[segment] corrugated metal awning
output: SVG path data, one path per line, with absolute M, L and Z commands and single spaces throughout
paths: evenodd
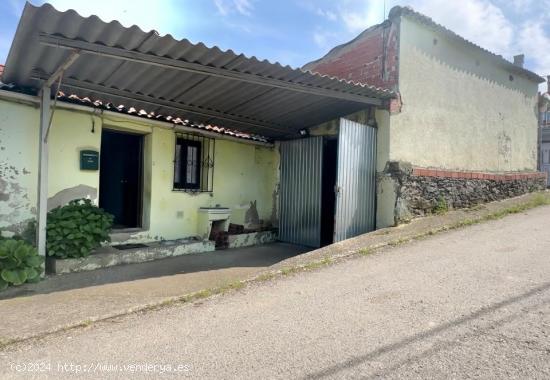
M 38 89 L 77 51 L 81 55 L 64 71 L 61 90 L 65 92 L 161 114 L 168 114 L 206 124 L 219 125 L 274 139 L 295 137 L 300 129 L 364 109 L 370 105 L 378 106 L 394 95 L 391 91 L 320 75 L 236 54 L 232 51 L 221 51 L 218 47 L 208 48 L 203 43 L 193 44 L 187 40 L 178 41 L 169 35 L 160 37 L 156 31 L 145 32 L 136 26 L 126 28 L 116 21 L 105 23 L 96 16 L 85 18 L 73 11 L 59 12 L 48 4 L 38 7 L 26 3 L 7 61 L 3 77 L 3 82 Z

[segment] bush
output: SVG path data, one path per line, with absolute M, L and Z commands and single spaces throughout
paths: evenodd
M 39 281 L 42 268 L 43 259 L 38 254 L 35 248 L 31 245 L 22 240 L 10 239 L 2 239 L 0 242 L 0 290 L 4 289 L 9 285 L 20 285 L 26 282 L 35 282 Z
M 110 233 L 113 221 L 113 216 L 107 213 L 102 209 L 97 207 L 88 199 L 73 200 L 67 205 L 53 209 L 48 213 L 47 224 L 47 255 L 62 258 L 71 258 L 88 256 L 93 249 L 98 247 L 103 242 L 110 241 L 109 233 Z

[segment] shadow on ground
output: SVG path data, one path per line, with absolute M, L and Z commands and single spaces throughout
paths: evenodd
M 294 256 L 307 252 L 310 248 L 278 242 L 259 246 L 224 250 L 206 253 L 190 254 L 143 263 L 116 266 L 92 271 L 48 276 L 41 282 L 34 284 L 27 284 L 17 287 L 11 287 L 0 293 L 0 300 L 18 297 L 36 295 L 100 285 L 150 278 L 214 270 L 236 267 L 267 267 Z
M 458 328 L 469 323 L 475 323 L 481 321 L 486 317 L 499 311 L 506 310 L 506 308 L 547 291 L 550 289 L 550 282 L 546 282 L 541 285 L 521 294 L 484 307 L 472 313 L 416 334 L 410 336 L 391 344 L 385 345 L 367 353 L 321 370 L 304 377 L 304 379 L 334 378 L 339 376 L 343 371 L 358 367 L 367 362 L 376 360 L 383 355 L 399 350 L 407 346 L 430 339 L 436 338 L 445 332 Z M 368 378 L 392 377 L 392 371 L 403 365 L 412 363 L 430 355 L 440 350 L 459 344 L 460 340 L 456 337 L 453 339 L 443 340 L 433 345 L 433 347 L 410 357 L 403 361 L 397 363 L 374 376 Z M 484 326 L 479 326 L 473 331 L 461 335 L 479 335 L 484 331 L 509 322 L 514 319 L 523 315 L 530 310 L 535 310 L 541 305 L 537 305 L 527 308 L 525 307 L 520 310 L 500 319 L 494 320 Z

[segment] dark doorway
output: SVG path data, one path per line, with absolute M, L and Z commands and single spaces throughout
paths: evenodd
M 130 228 L 141 227 L 142 178 L 143 146 L 143 136 L 104 129 L 102 132 L 100 166 L 100 185 L 99 206 L 114 216 L 114 228 Z
M 335 219 L 335 211 L 336 199 L 335 188 L 337 177 L 337 158 L 338 140 L 335 138 L 325 138 L 323 145 L 322 183 L 321 204 L 321 246 L 325 246 L 333 243 Z

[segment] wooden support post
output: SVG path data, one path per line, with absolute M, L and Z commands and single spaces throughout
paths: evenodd
M 46 134 L 49 126 L 51 110 L 51 87 L 45 86 L 41 90 L 40 99 L 41 97 L 40 106 L 39 155 L 38 189 L 37 216 L 37 240 L 36 242 L 39 255 L 45 258 L 46 254 L 46 233 L 47 211 L 48 187 L 48 143 L 46 139 Z

